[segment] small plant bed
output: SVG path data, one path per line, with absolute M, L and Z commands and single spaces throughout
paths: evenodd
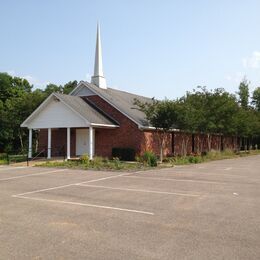
M 6 153 L 0 153 L 0 165 L 8 164 L 7 155 Z
M 130 171 L 130 172 L 142 170 L 147 170 L 153 168 L 159 168 L 172 167 L 176 165 L 194 164 L 218 160 L 236 158 L 252 155 L 256 155 L 260 154 L 260 150 L 242 151 L 238 152 L 234 152 L 230 150 L 226 150 L 222 152 L 218 151 L 213 151 L 209 152 L 204 155 L 195 155 L 181 156 L 169 157 L 165 158 L 161 164 L 158 164 L 156 156 L 150 152 L 145 152 L 141 157 L 136 157 L 136 161 L 129 162 L 121 161 L 117 158 L 110 160 L 106 158 L 99 157 L 95 157 L 91 161 L 88 156 L 84 155 L 80 158 L 76 160 L 60 161 L 48 161 L 43 163 L 37 164 L 34 166 L 49 167 L 69 168 L 76 169 L 92 170 L 115 171 Z
M 53 167 L 70 168 L 74 169 L 95 170 L 116 171 L 129 171 L 144 170 L 148 168 L 148 167 L 143 164 L 144 163 L 136 162 L 127 162 L 121 161 L 117 158 L 112 159 L 114 160 L 109 160 L 105 158 L 99 157 L 94 157 L 93 160 L 89 160 L 89 158 L 83 155 L 80 159 L 76 160 L 71 160 L 59 162 L 51 161 L 35 165 L 35 166 L 48 167 Z
M 173 166 L 175 165 L 179 165 L 194 164 L 212 161 L 217 160 L 229 159 L 236 158 L 253 155 L 257 155 L 260 154 L 260 150 L 240 151 L 235 152 L 231 150 L 225 150 L 221 152 L 219 151 L 211 150 L 213 151 L 208 152 L 203 155 L 195 155 L 197 154 L 192 155 L 182 156 L 168 157 L 163 160 L 163 163 L 166 164 Z

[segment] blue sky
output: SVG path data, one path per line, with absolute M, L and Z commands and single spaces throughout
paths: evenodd
M 96 22 L 100 20 L 103 55 L 104 72 L 109 86 L 142 95 L 159 98 L 175 98 L 184 95 L 187 90 L 191 90 L 199 85 L 205 85 L 210 89 L 222 87 L 231 92 L 235 93 L 241 79 L 245 76 L 251 81 L 251 90 L 260 85 L 260 0 L 244 0 L 186 0 L 182 1 L 168 0 L 69 0 L 0 0 L 0 19 L 1 29 L 0 52 L 0 71 L 27 78 L 32 83 L 37 87 L 43 88 L 48 83 L 63 84 L 71 80 L 89 80 L 93 73 L 96 30 Z

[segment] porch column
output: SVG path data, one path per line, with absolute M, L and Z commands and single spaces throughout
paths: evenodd
M 48 146 L 47 159 L 51 159 L 51 128 L 48 128 Z
M 89 129 L 89 155 L 91 161 L 93 158 L 93 127 L 90 126 Z
M 67 131 L 67 159 L 70 159 L 70 129 L 68 126 Z
M 28 154 L 28 158 L 32 158 L 32 129 L 29 129 L 29 143 Z

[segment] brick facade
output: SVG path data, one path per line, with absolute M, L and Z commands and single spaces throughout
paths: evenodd
M 157 132 L 139 129 L 138 125 L 107 102 L 98 95 L 84 97 L 89 100 L 113 119 L 120 124 L 118 128 L 111 129 L 107 128 L 95 128 L 95 155 L 112 158 L 112 148 L 116 147 L 125 148 L 133 148 L 138 156 L 147 150 L 155 152 L 159 157 L 160 151 L 160 146 Z M 236 138 L 230 137 L 225 137 L 218 135 L 211 135 L 209 140 L 206 134 L 191 134 L 175 131 L 177 132 L 171 132 L 166 135 L 166 140 L 164 146 L 164 155 L 179 155 L 197 153 L 208 151 L 208 140 L 211 141 L 211 149 L 219 150 L 224 149 L 237 149 L 237 142 Z M 61 148 L 66 154 L 67 140 L 67 133 L 65 128 L 59 129 L 52 129 L 52 156 L 61 156 Z M 47 129 L 41 129 L 39 133 L 39 151 L 43 149 L 47 149 Z M 75 156 L 76 152 L 76 129 L 71 127 L 71 156 Z

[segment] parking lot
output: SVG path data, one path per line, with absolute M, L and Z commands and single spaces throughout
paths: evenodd
M 50 168 L 0 166 L 0 259 L 190 259 L 260 259 L 260 156 L 251 156 L 242 158 L 218 161 L 207 163 L 131 173 L 74 170 Z

